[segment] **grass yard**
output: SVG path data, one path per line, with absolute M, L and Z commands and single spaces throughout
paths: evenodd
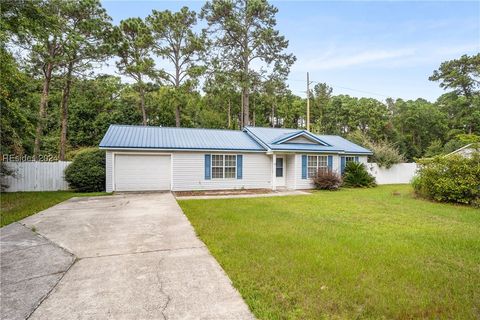
M 54 205 L 73 197 L 107 195 L 109 193 L 98 192 L 100 193 L 78 193 L 67 191 L 54 191 L 52 192 L 23 192 L 1 193 L 0 197 L 1 217 L 1 225 L 2 227 L 9 224 L 46 209 Z
M 207 200 L 184 200 L 179 203 L 201 238 L 225 270 L 255 315 L 261 319 L 421 319 L 480 319 L 480 209 L 435 203 L 413 198 L 410 186 L 392 185 L 368 189 L 346 189 L 335 192 L 317 192 L 310 196 Z

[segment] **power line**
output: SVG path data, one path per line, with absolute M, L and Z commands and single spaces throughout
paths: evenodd
M 311 83 L 325 83 L 335 89 L 341 89 L 348 90 L 356 92 L 368 94 L 372 95 L 379 96 L 386 98 L 391 98 L 395 99 L 395 97 L 394 96 L 377 93 L 374 92 L 357 89 L 352 88 L 348 87 L 340 86 L 333 84 L 328 84 L 330 83 L 316 81 L 310 80 Z M 305 80 L 294 79 L 290 79 L 287 81 L 294 81 L 301 82 L 305 82 Z M 306 93 L 305 91 L 300 91 L 296 90 L 299 92 Z

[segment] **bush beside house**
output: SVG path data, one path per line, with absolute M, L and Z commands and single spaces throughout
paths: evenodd
M 376 182 L 374 177 L 368 172 L 364 164 L 355 162 L 349 162 L 346 164 L 345 171 L 343 177 L 343 184 L 348 187 L 372 187 L 376 186 Z
M 419 168 L 418 173 L 412 183 L 415 191 L 420 196 L 437 201 L 448 202 L 452 202 L 480 206 L 480 153 L 474 153 L 470 159 L 459 155 L 452 155 L 448 157 L 438 157 L 427 159 L 418 160 Z
M 361 187 L 365 188 L 377 186 L 376 185 L 375 177 L 370 174 L 367 170 L 365 165 L 361 163 L 353 162 L 347 162 L 343 176 L 341 176 L 331 170 L 319 171 L 313 179 L 314 184 L 316 189 L 321 190 L 338 190 L 341 186 L 350 187 Z
M 316 188 L 316 189 L 323 190 L 337 190 L 342 184 L 342 179 L 340 175 L 339 175 L 335 172 L 331 170 L 320 170 L 317 174 L 313 179 L 313 182 Z
M 65 169 L 65 178 L 71 188 L 79 192 L 99 192 L 105 190 L 105 151 L 95 148 L 89 148 L 81 151 L 76 154 L 71 164 Z

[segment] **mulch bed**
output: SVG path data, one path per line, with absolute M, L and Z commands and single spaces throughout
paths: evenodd
M 207 196 L 230 195 L 242 195 L 257 194 L 261 194 L 272 193 L 272 190 L 268 189 L 240 189 L 236 190 L 219 190 L 197 191 L 178 191 L 174 192 L 174 195 L 178 197 L 187 196 Z

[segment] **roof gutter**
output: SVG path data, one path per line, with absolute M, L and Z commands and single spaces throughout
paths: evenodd
M 166 151 L 170 152 L 174 151 L 181 152 L 229 152 L 252 153 L 265 153 L 269 155 L 276 153 L 290 153 L 294 154 L 305 153 L 322 153 L 329 154 L 362 155 L 371 155 L 374 153 L 368 152 L 347 152 L 339 150 L 298 150 L 291 150 L 271 149 L 267 151 L 263 150 L 245 149 L 237 149 L 215 148 L 206 149 L 184 148 L 149 148 L 127 147 L 114 147 L 102 146 L 98 148 L 102 150 L 123 151 Z
M 171 151 L 186 152 L 190 151 L 195 152 L 234 152 L 257 153 L 265 153 L 265 150 L 249 149 L 239 149 L 217 148 L 210 148 L 206 149 L 200 148 L 160 148 L 156 147 L 154 148 L 150 148 L 142 147 L 144 148 L 134 147 L 117 147 L 101 146 L 98 148 L 102 150 L 125 151 Z
M 285 153 L 293 153 L 297 154 L 304 153 L 315 153 L 330 154 L 349 155 L 373 155 L 373 153 L 371 152 L 359 152 L 361 151 L 356 152 L 339 150 L 324 150 L 302 149 L 298 150 L 286 149 L 273 149 L 269 151 L 268 150 L 267 154 L 280 153 L 278 152 Z

